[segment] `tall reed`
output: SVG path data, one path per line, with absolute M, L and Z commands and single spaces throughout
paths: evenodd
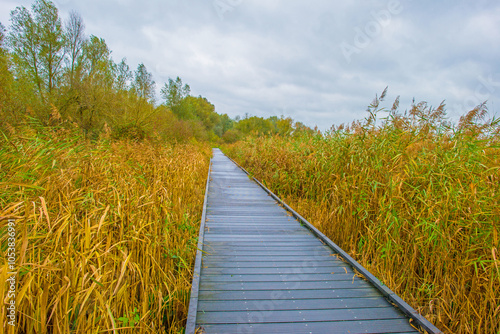
M 442 330 L 449 333 L 500 333 L 500 256 L 499 252 L 500 208 L 500 134 L 498 120 L 485 121 L 485 106 L 480 106 L 462 117 L 459 124 L 453 127 L 447 125 L 443 105 L 435 109 L 428 107 L 426 103 L 415 104 L 408 113 L 398 113 L 396 102 L 385 119 L 380 119 L 379 99 L 375 99 L 370 109 L 370 116 L 364 121 L 354 123 L 349 127 L 341 126 L 324 135 L 319 134 L 297 138 L 270 137 L 266 138 L 253 138 L 225 147 L 225 152 L 250 171 L 306 218 Z
M 0 269 L 0 296 L 6 296 L 5 280 L 9 271 L 4 252 L 7 242 L 6 226 L 9 218 L 16 220 L 17 246 L 17 284 L 16 288 L 17 322 L 16 331 L 6 324 L 6 307 L 1 307 L 0 314 L 4 328 L 19 333 L 182 333 L 186 316 L 198 230 L 210 153 L 210 147 L 200 144 L 174 145 L 101 140 L 96 143 L 85 142 L 75 131 L 61 128 L 45 129 L 33 125 L 19 129 L 9 128 L 10 133 L 0 134 L 0 239 L 2 246 Z

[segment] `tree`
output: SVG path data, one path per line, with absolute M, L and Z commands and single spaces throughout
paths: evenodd
M 212 117 L 215 107 L 209 102 L 204 98 L 200 96 L 198 97 L 188 96 L 183 98 L 178 108 L 175 108 L 179 118 L 186 119 L 199 120 L 205 125 L 206 129 L 212 128 L 214 124 L 217 120 Z
M 8 43 L 13 54 L 16 65 L 16 75 L 18 78 L 22 76 L 27 77 L 29 81 L 36 86 L 38 93 L 42 100 L 44 99 L 44 92 L 41 74 L 41 64 L 40 57 L 41 49 L 39 39 L 37 32 L 36 24 L 33 19 L 30 12 L 24 7 L 18 7 L 11 12 L 11 22 L 10 32 L 8 38 Z
M 74 81 L 75 77 L 75 73 L 79 64 L 85 43 L 86 43 L 86 38 L 84 33 L 85 27 L 82 17 L 76 12 L 72 11 L 68 20 L 65 27 L 65 37 L 66 41 L 65 50 L 68 57 L 68 61 L 70 84 L 70 88 L 73 88 Z
M 108 47 L 104 39 L 91 35 L 89 40 L 84 45 L 82 51 L 82 75 L 81 80 L 75 83 L 75 89 L 77 105 L 76 108 L 76 115 L 80 126 L 86 135 L 91 131 L 95 131 L 104 121 L 105 117 L 110 117 L 109 113 L 112 108 L 113 99 L 109 97 L 113 95 L 113 77 L 112 63 L 110 56 L 111 52 Z
M 280 118 L 276 120 L 276 124 L 277 132 L 278 133 L 282 136 L 288 136 L 292 134 L 293 130 L 293 123 L 294 125 L 293 119 L 289 117 L 285 118 L 286 117 L 282 116 Z
M 53 89 L 57 84 L 62 67 L 62 62 L 64 58 L 64 38 L 61 21 L 58 15 L 58 10 L 52 2 L 45 0 L 36 0 L 32 8 L 37 26 L 37 33 L 40 39 L 40 56 L 43 74 L 49 95 L 51 95 Z
M 249 118 L 247 114 L 244 119 L 239 120 L 234 127 L 238 130 L 243 134 L 247 135 L 253 133 L 257 133 L 263 135 L 275 134 L 276 129 L 271 118 L 265 119 L 264 118 L 255 116 L 250 117 Z
M 11 94 L 12 76 L 9 70 L 9 62 L 7 50 L 4 47 L 4 40 L 5 36 L 4 34 L 5 30 L 4 26 L 0 22 L 0 116 L 4 121 L 6 116 L 2 113 L 7 111 L 6 110 L 11 98 Z
M 126 62 L 126 58 L 125 59 L 124 57 L 120 63 L 115 65 L 115 88 L 119 91 L 125 91 L 129 85 L 133 77 L 133 75 L 128 64 Z
M 96 75 L 101 74 L 110 74 L 111 65 L 110 58 L 111 52 L 108 47 L 104 39 L 91 35 L 89 40 L 83 46 L 83 63 L 84 73 L 87 78 L 93 79 Z
M 5 32 L 5 28 L 1 22 L 0 23 L 0 64 L 2 65 L 7 63 L 7 50 L 5 50 L 4 45 L 4 40 L 5 36 L 4 34 Z
M 9 36 L 9 44 L 14 54 L 14 59 L 18 67 L 17 71 L 18 75 L 26 74 L 36 87 L 43 101 L 48 93 L 49 97 L 58 82 L 62 67 L 62 61 L 64 57 L 64 38 L 60 19 L 58 15 L 58 10 L 52 2 L 45 0 L 36 0 L 32 7 L 31 13 L 24 7 L 17 7 L 11 14 L 11 19 L 12 23 Z
M 168 84 L 169 85 L 165 84 L 161 90 L 161 94 L 162 98 L 166 101 L 167 106 L 168 106 L 175 112 L 177 112 L 173 109 L 179 107 L 183 99 L 190 95 L 190 87 L 186 83 L 183 87 L 181 77 L 177 77 L 175 81 L 169 77 Z
M 226 114 L 222 114 L 221 116 L 222 134 L 224 134 L 228 131 L 233 128 L 234 124 L 234 121 Z
M 138 97 L 147 101 L 154 104 L 155 97 L 155 93 L 154 91 L 155 87 L 155 83 L 152 78 L 152 74 L 148 72 L 146 66 L 141 62 L 135 72 L 135 77 L 133 87 Z

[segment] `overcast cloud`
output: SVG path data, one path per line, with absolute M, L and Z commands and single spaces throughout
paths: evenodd
M 435 106 L 445 99 L 449 115 L 455 119 L 486 99 L 491 115 L 496 114 L 500 103 L 500 3 L 496 0 L 459 1 L 371 0 L 338 1 L 328 0 L 150 0 L 146 1 L 128 0 L 56 0 L 62 19 L 67 18 L 69 11 L 75 10 L 81 14 L 86 24 L 86 32 L 105 39 L 117 63 L 125 56 L 132 69 L 142 62 L 154 76 L 158 90 L 169 77 L 179 76 L 191 86 L 193 95 L 202 95 L 214 104 L 217 112 L 234 117 L 238 115 L 277 116 L 283 115 L 324 130 L 336 125 L 365 117 L 366 106 L 388 85 L 387 107 L 400 94 L 402 109 L 408 109 L 413 98 L 426 101 Z M 0 4 L 0 22 L 9 26 L 9 13 L 17 6 L 31 7 L 31 1 L 2 0 Z

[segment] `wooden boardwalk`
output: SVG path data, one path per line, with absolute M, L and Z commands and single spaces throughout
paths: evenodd
M 250 179 L 248 175 L 218 149 L 214 149 L 204 206 L 187 323 L 186 333 L 419 333 L 416 328 L 422 328 L 431 333 L 441 333 L 438 330 L 333 243 L 261 185 Z

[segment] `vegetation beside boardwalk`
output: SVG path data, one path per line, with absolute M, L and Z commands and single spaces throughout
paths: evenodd
M 17 333 L 91 333 L 102 332 L 139 333 L 181 333 L 186 319 L 199 224 L 211 149 L 207 144 L 166 145 L 103 140 L 93 143 L 83 141 L 78 132 L 62 128 L 41 128 L 32 124 L 25 128 L 19 128 L 0 140 L 0 218 L 0 239 L 3 249 L 7 242 L 6 226 L 8 217 L 15 220 L 17 236 Z M 4 282 L 9 271 L 7 262 L 1 261 L 0 281 Z M 0 317 L 6 330 L 6 307 L 1 307 Z M 0 283 L 0 296 L 6 296 L 7 285 Z
M 180 78 L 170 79 L 161 91 L 162 103 L 158 104 L 155 98 L 155 82 L 144 64 L 139 64 L 136 71 L 131 71 L 125 59 L 115 64 L 105 40 L 94 36 L 86 36 L 83 19 L 75 12 L 63 23 L 54 2 L 46 0 L 35 0 L 30 8 L 18 7 L 11 14 L 11 23 L 7 30 L 0 22 L 0 245 L 0 297 L 8 303 L 6 278 L 15 270 L 16 327 L 9 326 L 5 304 L 0 309 L 2 328 L 14 333 L 178 333 L 184 331 L 199 224 L 211 149 L 208 140 L 218 141 L 233 124 L 229 117 L 215 113 L 213 105 L 205 98 L 191 96 L 189 88 Z M 16 249 L 13 270 L 6 255 L 9 244 L 8 223 L 15 221 Z
M 272 190 L 380 279 L 388 286 L 443 331 L 450 333 L 496 333 L 500 331 L 500 252 L 499 241 L 500 219 L 500 130 L 498 120 L 486 120 L 486 108 L 482 104 L 462 117 L 458 125 L 450 126 L 446 121 L 444 104 L 434 110 L 425 103 L 414 104 L 408 112 L 398 112 L 398 100 L 389 111 L 380 107 L 381 99 L 376 99 L 369 108 L 369 117 L 362 122 L 356 122 L 349 126 L 335 127 L 325 135 L 315 134 L 289 138 L 278 136 L 250 138 L 225 147 L 224 151 L 266 184 Z

